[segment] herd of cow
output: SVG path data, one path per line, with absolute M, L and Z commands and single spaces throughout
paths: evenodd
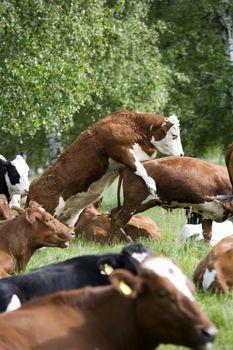
M 0 156 L 0 310 L 0 350 L 27 350 L 31 349 L 46 350 L 152 350 L 162 343 L 171 343 L 181 345 L 197 350 L 209 350 L 217 334 L 216 328 L 194 300 L 194 285 L 171 259 L 155 253 L 140 243 L 127 243 L 120 253 L 111 253 L 81 256 L 58 263 L 45 266 L 28 273 L 16 274 L 23 271 L 33 253 L 41 247 L 67 247 L 74 237 L 82 234 L 86 239 L 97 242 L 134 241 L 141 237 L 150 237 L 159 243 L 161 237 L 159 229 L 153 221 L 145 215 L 132 216 L 156 205 L 166 209 L 180 208 L 200 214 L 204 240 L 210 241 L 212 234 L 212 222 L 222 222 L 233 217 L 233 144 L 226 151 L 226 167 L 213 164 L 196 158 L 184 157 L 180 136 L 179 122 L 175 114 L 169 117 L 139 112 L 117 112 L 99 120 L 80 135 L 42 175 L 29 184 L 28 176 L 29 170 L 24 153 L 19 154 L 10 161 Z M 233 252 L 233 235 L 221 240 L 198 265 L 194 274 L 194 284 L 205 291 L 228 292 L 233 284 L 233 273 L 231 267 Z M 109 213 L 101 213 L 100 204 L 106 190 L 118 176 L 118 206 Z M 25 208 L 12 205 L 14 195 L 27 196 Z M 155 160 L 157 150 L 168 156 Z M 123 204 L 119 203 L 121 185 L 123 189 Z

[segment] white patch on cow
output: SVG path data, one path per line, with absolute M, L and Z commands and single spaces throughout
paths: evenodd
M 148 202 L 153 201 L 151 200 L 155 201 L 153 200 L 158 200 L 160 203 L 160 200 L 157 194 L 156 195 L 156 196 L 149 195 L 145 200 L 143 200 L 141 204 L 142 204 L 142 205 L 147 203 Z
M 151 158 L 148 154 L 144 152 L 139 144 L 134 144 L 130 150 L 130 151 L 133 155 L 135 159 L 139 161 L 143 161 L 151 159 Z
M 225 210 L 221 204 L 222 203 L 214 200 L 212 201 L 200 203 L 188 203 L 173 201 L 170 203 L 163 202 L 163 206 L 167 208 L 183 208 L 192 207 L 193 211 L 198 213 L 199 211 L 203 217 L 207 219 L 211 219 L 217 222 L 222 222 Z
M 17 155 L 10 163 L 15 166 L 16 169 L 20 177 L 19 179 L 19 183 L 12 185 L 9 178 L 8 174 L 6 172 L 5 177 L 6 181 L 10 195 L 11 198 L 13 194 L 24 195 L 28 192 L 30 183 L 29 182 L 28 176 L 29 172 L 29 168 L 25 160 L 21 155 Z
M 62 196 L 59 197 L 59 202 L 56 208 L 55 207 L 54 216 L 58 217 L 62 212 L 65 206 L 65 202 Z
M 80 215 L 84 209 L 85 208 L 81 209 L 77 212 L 76 211 L 76 215 L 74 215 L 69 219 L 66 221 L 66 225 L 71 228 L 74 227 Z
M 142 161 L 147 160 L 151 159 L 150 158 L 141 148 L 138 144 L 134 144 L 132 148 L 130 151 L 133 155 L 135 159 L 135 165 L 136 169 L 135 174 L 142 178 L 146 185 L 151 195 L 154 196 L 156 195 L 156 185 L 154 179 L 149 176 L 148 175 L 146 170 L 141 162 Z
M 187 282 L 188 282 L 187 278 L 179 268 L 169 259 L 165 257 L 152 257 L 142 262 L 142 267 L 154 272 L 156 274 L 160 276 L 168 279 L 173 285 L 173 286 L 188 298 L 193 301 L 194 297 L 191 291 L 188 286 Z
M 21 197 L 21 195 L 14 194 L 11 199 L 10 204 L 9 202 L 10 207 L 15 206 L 20 207 Z
M 162 153 L 167 155 L 180 156 L 184 154 L 180 136 L 180 131 L 179 122 L 178 118 L 174 115 L 172 115 L 164 120 L 166 124 L 166 119 L 173 124 L 169 129 L 167 132 L 165 137 L 159 141 L 154 140 L 156 139 L 152 135 L 151 142 L 155 148 L 159 150 Z
M 109 166 L 104 176 L 95 182 L 90 185 L 87 191 L 80 192 L 68 198 L 65 202 L 59 199 L 60 206 L 58 205 L 55 211 L 57 218 L 59 219 L 69 227 L 73 227 L 78 219 L 79 215 L 80 215 L 84 208 L 98 200 L 103 196 L 103 194 L 113 182 L 119 174 L 119 169 L 123 168 L 123 165 L 111 159 L 109 161 Z
M 211 272 L 208 268 L 206 268 L 204 274 L 203 273 L 202 286 L 204 291 L 207 291 L 208 289 L 214 281 L 215 279 L 216 274 L 216 270 L 214 268 Z
M 0 153 L 0 159 L 4 160 L 5 162 L 6 160 L 6 158 L 2 155 Z
M 212 236 L 210 241 L 210 245 L 213 246 L 226 237 L 232 236 L 233 234 L 233 224 L 230 220 L 226 220 L 225 222 L 219 223 L 213 221 L 212 228 Z M 177 240 L 178 244 L 183 244 L 185 241 L 194 236 L 195 236 L 195 240 L 204 240 L 204 238 L 202 232 L 202 225 L 200 224 L 185 224 L 182 229 Z M 229 245 L 228 248 L 229 250 Z
M 133 253 L 132 254 L 131 256 L 136 260 L 141 263 L 148 255 L 149 254 L 145 252 L 143 253 L 135 253 L 137 252 Z
M 7 307 L 5 311 L 6 312 L 10 312 L 15 310 L 21 307 L 21 303 L 20 300 L 16 294 L 13 294 L 13 295 L 10 302 Z

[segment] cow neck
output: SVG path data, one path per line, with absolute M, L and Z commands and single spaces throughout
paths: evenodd
M 20 271 L 24 270 L 29 260 L 34 252 L 38 247 L 33 247 L 31 239 L 31 230 L 32 232 L 31 224 L 28 223 L 25 217 L 25 213 L 24 213 L 9 221 L 9 226 L 8 243 L 11 253 L 16 260 L 16 271 Z M 12 231 L 11 227 L 13 227 L 12 220 L 14 221 L 14 228 Z
M 144 134 L 149 141 L 151 138 L 151 128 L 153 125 L 153 130 L 161 126 L 161 125 L 164 120 L 165 119 L 161 116 L 160 116 L 155 117 L 154 115 L 147 114 L 146 117 L 146 118 L 141 116 L 143 115 L 137 114 L 139 115 L 135 115 L 135 126 L 137 130 L 138 134 Z
M 96 323 L 98 326 L 98 334 L 101 334 L 108 343 L 108 349 L 129 350 L 152 350 L 159 344 L 149 344 L 148 340 L 143 335 L 138 325 L 136 314 L 137 300 L 121 296 L 111 285 L 106 287 L 95 287 L 94 289 L 78 295 L 78 297 L 74 298 L 74 308 L 76 305 L 84 315 L 86 322 L 87 333 L 93 322 L 93 318 L 88 315 L 90 311 L 96 318 Z M 89 323 L 89 318 L 91 321 L 91 325 Z

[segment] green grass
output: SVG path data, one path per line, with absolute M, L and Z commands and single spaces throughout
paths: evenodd
M 161 231 L 162 240 L 159 244 L 149 239 L 144 239 L 140 242 L 167 256 L 176 260 L 182 269 L 191 279 L 197 263 L 207 254 L 211 247 L 203 242 L 191 240 L 184 245 L 179 246 L 176 242 L 179 233 L 186 220 L 183 210 L 174 210 L 170 213 L 163 209 L 159 208 L 154 208 L 144 213 L 151 217 L 157 224 Z M 219 331 L 218 336 L 213 346 L 213 350 L 233 350 L 233 334 L 232 330 L 233 320 L 233 292 L 226 295 L 216 295 L 207 293 L 205 294 L 197 291 L 196 296 L 197 300 L 208 316 L 215 324 Z M 93 253 L 100 253 L 108 251 L 113 252 L 117 252 L 121 250 L 122 244 L 112 245 L 100 245 L 93 243 L 87 242 L 83 239 L 76 239 L 67 249 L 51 248 L 44 248 L 35 253 L 31 259 L 27 267 L 27 271 L 31 270 L 50 263 L 64 260 L 76 256 Z M 116 205 L 115 197 L 116 189 L 116 183 L 108 191 L 105 196 L 103 204 L 103 210 L 109 210 Z M 184 348 L 170 345 L 161 345 L 158 350 L 184 350 Z

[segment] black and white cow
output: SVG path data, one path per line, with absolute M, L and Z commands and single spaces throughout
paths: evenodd
M 27 273 L 6 278 L 0 280 L 0 312 L 8 311 L 12 311 L 20 307 L 24 303 L 35 298 L 62 290 L 68 290 L 80 288 L 88 285 L 95 286 L 109 284 L 108 276 L 115 268 L 123 268 L 128 270 L 137 275 L 139 263 L 153 251 L 139 243 L 131 244 L 125 246 L 120 253 L 107 253 L 99 255 L 86 255 L 73 258 L 62 262 L 51 264 Z
M 4 156 L 0 155 L 0 193 L 5 194 L 9 202 L 12 199 L 13 195 L 21 195 L 23 196 L 27 194 L 29 189 L 29 181 L 28 176 L 29 172 L 29 168 L 26 162 L 24 152 L 18 154 L 11 160 L 6 160 Z

